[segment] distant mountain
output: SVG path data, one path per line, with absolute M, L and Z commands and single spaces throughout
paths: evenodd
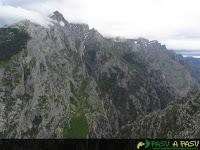
M 0 57 L 0 79 L 0 138 L 106 138 L 121 137 L 123 128 L 130 133 L 134 131 L 133 135 L 141 133 L 134 130 L 129 130 L 128 126 L 134 124 L 141 117 L 147 117 L 153 113 L 165 111 L 172 105 L 180 105 L 185 103 L 199 91 L 199 87 L 198 78 L 191 73 L 192 66 L 188 65 L 182 56 L 176 54 L 172 51 L 168 51 L 165 46 L 156 41 L 151 41 L 142 38 L 138 39 L 124 39 L 106 38 L 94 29 L 90 29 L 88 25 L 84 24 L 77 24 L 66 21 L 62 14 L 57 11 L 50 17 L 53 23 L 47 28 L 27 20 L 22 21 L 5 28 L 0 28 Z M 149 129 L 149 133 L 142 135 L 149 137 L 157 137 L 151 134 Z M 6 46 L 7 56 L 4 55 L 5 47 Z M 196 136 L 191 134 L 185 137 L 191 137 Z M 180 115 L 172 112 L 171 115 Z M 167 125 L 170 122 L 161 122 Z M 167 138 L 167 133 L 162 135 Z M 173 121 L 173 117 L 168 120 Z M 19 39 L 16 43 L 16 37 Z M 133 137 L 131 133 L 129 137 Z
M 200 50 L 173 50 L 178 54 L 180 54 L 184 56 L 185 57 L 194 57 L 192 56 L 196 57 L 199 57 L 200 55 Z
M 195 67 L 200 68 L 200 58 L 189 57 L 185 57 L 184 60 L 189 64 Z
M 184 61 L 186 62 L 185 65 L 190 72 L 193 77 L 197 79 L 200 84 L 200 59 L 198 58 L 188 57 L 184 57 Z

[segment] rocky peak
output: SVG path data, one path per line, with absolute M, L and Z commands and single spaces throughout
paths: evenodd
M 58 11 L 54 11 L 56 12 L 53 12 L 53 14 L 50 18 L 58 22 L 59 23 L 60 23 L 64 25 L 68 24 L 68 23 L 65 19 L 63 15 Z
M 70 23 L 70 26 L 72 30 L 76 30 L 78 32 L 85 32 L 89 31 L 89 26 L 86 24 L 72 23 Z

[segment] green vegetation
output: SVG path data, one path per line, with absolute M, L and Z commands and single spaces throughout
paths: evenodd
M 118 134 L 114 136 L 116 137 L 114 138 L 119 138 L 128 139 L 132 136 L 131 135 L 132 126 L 128 126 L 120 130 Z
M 91 51 L 86 51 L 84 58 L 85 56 L 85 62 L 86 60 L 85 65 L 86 63 L 86 68 L 89 74 L 91 75 L 94 69 L 95 69 L 96 61 L 95 63 L 96 57 L 96 51 L 94 50 L 89 50 Z
M 190 114 L 193 115 L 200 110 L 199 107 L 199 103 L 197 103 L 193 101 L 188 101 L 188 104 L 191 109 L 191 110 Z
M 12 63 L 12 59 L 6 59 L 2 61 L 0 61 L 0 68 L 4 68 L 8 66 L 8 65 Z
M 18 97 L 21 101 L 22 100 L 23 103 L 27 103 L 32 97 L 32 96 L 26 93 L 22 95 L 17 95 L 17 99 Z
M 2 67 L 9 63 L 10 63 L 10 58 L 18 53 L 26 47 L 27 42 L 30 38 L 29 34 L 22 30 L 15 28 L 0 28 L 0 67 Z
M 123 53 L 123 51 L 117 48 L 111 48 L 111 53 L 115 54 L 119 56 L 121 56 Z
M 137 109 L 129 96 L 129 92 L 132 94 L 136 93 L 139 88 L 138 88 L 143 82 L 139 80 L 130 80 L 130 82 L 128 86 L 128 88 L 121 87 L 118 83 L 117 81 L 118 81 L 124 76 L 122 71 L 118 68 L 119 69 L 115 68 L 115 71 L 114 71 L 110 73 L 104 73 L 100 75 L 97 81 L 97 88 L 98 92 L 102 98 L 108 97 L 113 100 L 112 101 L 115 106 L 122 114 L 126 114 L 126 119 L 124 116 L 123 120 L 127 120 L 131 121 L 135 119 L 137 116 Z M 129 108 L 127 108 L 127 103 L 129 106 Z
M 88 98 L 89 96 L 86 89 L 87 89 L 87 83 L 88 85 L 87 81 L 83 81 L 80 86 L 81 87 L 75 88 L 74 86 L 71 82 L 70 84 L 71 90 L 74 95 L 75 96 L 70 98 L 71 103 L 75 105 L 76 107 L 76 111 L 78 112 L 82 112 L 85 107 L 86 109 L 85 105 L 86 106 L 90 105 L 88 103 Z
M 166 109 L 161 110 L 157 112 L 154 112 L 137 121 L 137 124 L 136 129 L 134 126 L 132 132 L 139 137 L 146 137 L 147 135 L 150 131 L 152 132 L 157 129 L 159 128 L 163 129 L 158 133 L 157 137 L 160 138 L 166 138 L 169 131 L 170 131 L 175 134 L 173 135 L 178 135 L 179 133 L 180 132 L 184 130 L 184 128 L 178 125 L 177 122 L 177 115 L 180 108 L 180 105 L 176 104 L 168 106 Z M 149 130 L 150 129 L 152 130 Z
M 97 81 L 98 87 L 103 93 L 105 93 L 109 92 L 109 91 L 112 87 L 116 86 L 116 82 L 114 78 L 110 78 L 106 76 L 108 75 L 103 74 L 101 78 Z
M 88 83 L 87 81 L 83 81 L 78 87 L 75 87 L 71 81 L 70 83 L 70 87 L 72 92 L 74 96 L 72 97 L 70 97 L 70 102 L 74 107 L 70 115 L 70 122 L 64 126 L 63 133 L 63 137 L 66 138 L 75 138 L 73 139 L 87 138 L 87 136 L 89 133 L 89 126 L 87 120 L 87 119 L 84 114 L 85 114 L 88 108 L 90 109 L 91 108 L 88 102 L 88 98 L 89 96 L 87 92 L 87 87 Z
M 123 46 L 114 46 L 114 47 L 110 49 L 110 53 L 111 53 L 116 56 L 117 56 L 119 60 L 120 60 L 128 66 L 129 70 L 133 71 L 137 70 L 141 75 L 142 76 L 144 76 L 145 65 L 143 61 L 142 63 L 141 60 L 140 60 L 138 55 L 137 52 L 134 52 L 130 51 L 129 53 L 129 49 L 125 46 L 121 45 Z M 128 52 L 124 51 L 125 48 Z
M 10 112 L 12 109 L 12 108 L 16 101 L 15 100 L 15 99 L 10 96 L 11 94 L 10 93 L 6 93 L 4 97 L 2 99 L 5 104 L 5 108 L 6 112 Z
M 87 92 L 86 93 L 87 83 L 88 85 L 87 81 L 83 81 L 80 87 L 77 91 L 77 94 L 75 91 L 75 95 L 80 98 L 88 98 L 89 96 Z
M 70 121 L 69 125 L 67 125 L 64 127 L 63 136 L 64 138 L 79 139 L 83 138 L 87 138 L 87 136 L 89 132 L 89 128 L 86 117 L 82 114 L 73 114 Z
M 145 70 L 145 65 L 143 61 L 142 63 L 140 59 L 139 61 L 139 57 L 136 52 L 130 52 L 132 53 L 127 53 L 123 54 L 122 59 L 126 64 L 128 64 L 129 69 L 135 69 L 139 72 L 141 76 L 144 76 L 144 73 L 146 69 Z
M 0 132 L 0 139 L 5 139 L 7 136 L 7 134 L 3 132 Z
M 38 106 L 40 110 L 43 110 L 47 108 L 48 102 L 48 97 L 44 95 L 45 96 L 39 96 L 38 101 Z

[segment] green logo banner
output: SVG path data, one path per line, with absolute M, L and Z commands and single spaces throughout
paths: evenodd
M 142 140 L 139 140 L 135 143 L 138 143 L 135 145 L 137 150 L 199 150 L 200 148 L 199 140 L 191 140 L 193 139 L 186 140 L 188 139 L 180 140 L 175 140 L 155 139 L 146 139 Z

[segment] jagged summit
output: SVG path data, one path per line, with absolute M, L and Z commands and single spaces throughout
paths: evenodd
M 63 13 L 58 12 L 60 11 L 57 11 L 53 12 L 53 15 L 49 17 L 54 20 L 55 20 L 64 25 L 69 23 L 67 22 L 62 14 Z

